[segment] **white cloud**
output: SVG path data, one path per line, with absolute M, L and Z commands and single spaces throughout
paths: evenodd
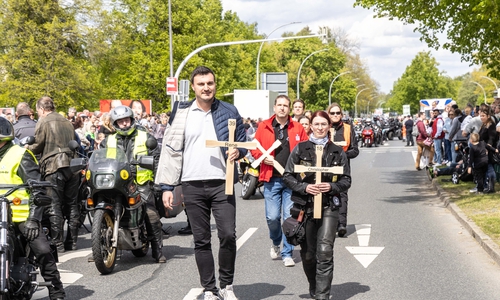
M 287 31 L 296 32 L 307 25 L 315 33 L 321 26 L 342 27 L 353 40 L 359 42 L 361 58 L 367 63 L 372 78 L 380 84 L 381 91 L 388 93 L 392 88 L 393 84 L 402 74 L 415 56 L 421 51 L 430 51 L 439 63 L 439 69 L 452 77 L 464 74 L 472 70 L 467 63 L 461 63 L 459 54 L 453 54 L 446 50 L 437 51 L 429 48 L 419 40 L 420 34 L 413 32 L 414 26 L 406 25 L 399 21 L 373 18 L 373 12 L 359 7 L 353 8 L 354 0 L 222 0 L 224 10 L 231 10 L 237 13 L 241 20 L 250 23 L 258 22 L 258 32 L 268 34 L 281 25 L 300 20 L 300 24 L 289 25 L 274 32 L 272 37 L 276 37 Z

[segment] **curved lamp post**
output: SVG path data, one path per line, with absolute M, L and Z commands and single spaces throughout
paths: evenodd
M 360 94 L 362 92 L 366 90 L 368 90 L 371 88 L 365 88 L 361 90 L 357 93 L 355 100 L 355 112 L 354 117 L 357 117 L 357 101 L 358 97 Z
M 299 88 L 300 80 L 300 75 L 301 69 L 304 64 L 308 58 L 309 58 L 315 54 L 328 50 L 328 48 L 326 48 L 314 52 L 310 54 L 304 59 L 299 67 L 297 78 L 297 99 L 301 98 L 300 97 L 300 86 Z
M 483 86 L 478 83 L 474 81 L 471 81 L 471 83 L 473 83 L 477 85 L 482 89 L 484 97 L 484 103 L 487 104 L 486 95 L 485 91 L 483 87 Z
M 263 46 L 265 42 L 262 42 L 259 49 L 257 57 L 256 68 L 256 89 L 259 90 L 259 75 L 260 71 L 259 66 L 260 60 L 260 56 Z M 266 39 L 273 33 L 277 30 L 281 28 L 289 25 L 301 23 L 302 22 L 292 22 L 280 26 L 271 31 L 267 36 Z
M 496 83 L 490 78 L 486 76 L 481 76 L 481 78 L 484 78 L 490 80 L 494 85 L 497 92 L 497 98 L 499 98 L 500 96 L 500 92 Z
M 319 34 L 315 34 L 303 36 L 282 37 L 271 39 L 246 40 L 215 43 L 205 45 L 200 47 L 196 49 L 186 56 L 177 69 L 174 77 L 178 78 L 182 70 L 187 63 L 189 59 L 199 52 L 205 49 L 214 47 L 231 45 L 244 44 L 263 42 L 270 41 L 278 41 L 296 39 L 301 39 L 306 38 L 317 37 L 324 38 L 326 35 L 326 33 Z
M 341 73 L 334 78 L 331 83 L 329 89 L 329 105 L 331 105 L 331 92 L 333 84 L 337 78 L 345 74 L 351 73 L 351 71 L 349 71 Z

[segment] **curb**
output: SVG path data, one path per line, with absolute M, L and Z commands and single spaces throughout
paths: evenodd
M 500 247 L 496 243 L 492 241 L 490 237 L 483 232 L 473 221 L 469 220 L 459 207 L 454 203 L 450 202 L 449 198 L 448 193 L 443 190 L 442 187 L 437 184 L 436 178 L 434 178 L 432 182 L 433 187 L 436 189 L 438 197 L 451 212 L 462 225 L 496 263 L 496 264 L 500 266 Z

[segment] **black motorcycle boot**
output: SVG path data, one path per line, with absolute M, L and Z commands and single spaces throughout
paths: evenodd
M 52 243 L 56 246 L 58 253 L 64 253 L 65 249 L 63 241 L 63 231 L 64 233 L 63 226 L 64 221 L 63 219 L 56 216 L 50 216 L 49 221 L 50 219 L 50 232 L 52 240 Z
M 162 250 L 162 243 L 160 243 L 156 241 L 151 241 L 152 255 L 152 256 L 156 261 L 158 263 L 166 263 L 166 257 L 163 255 Z
M 68 226 L 66 238 L 64 245 L 66 250 L 77 250 L 77 241 L 79 232 L 78 227 L 70 226 Z

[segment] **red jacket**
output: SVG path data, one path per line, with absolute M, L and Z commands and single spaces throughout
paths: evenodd
M 272 115 L 269 119 L 262 121 L 259 125 L 255 135 L 255 139 L 258 140 L 264 149 L 269 149 L 276 140 L 274 130 L 272 124 L 273 120 L 275 119 L 276 115 Z M 308 137 L 303 127 L 300 123 L 293 121 L 290 116 L 287 128 L 290 151 L 292 151 L 299 142 L 308 140 Z M 268 165 L 262 162 L 260 165 L 260 173 L 259 180 L 262 181 L 268 182 L 272 176 L 273 172 L 273 166 Z M 251 151 L 252 156 L 256 159 L 263 155 L 260 150 L 256 149 Z M 276 154 L 272 150 L 271 155 L 273 156 Z M 286 166 L 281 166 L 284 168 Z

